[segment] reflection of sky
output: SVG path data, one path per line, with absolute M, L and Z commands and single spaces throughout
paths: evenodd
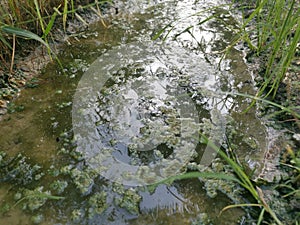
M 206 51 L 210 51 L 211 45 L 213 41 L 219 37 L 219 32 L 214 28 L 207 26 L 207 21 L 201 25 L 197 25 L 203 22 L 208 17 L 212 14 L 204 11 L 206 6 L 207 9 L 209 4 L 208 2 L 202 3 L 195 3 L 192 1 L 187 0 L 183 0 L 178 2 L 176 6 L 177 6 L 176 12 L 178 12 L 178 21 L 174 22 L 175 26 L 174 27 L 175 29 L 171 32 L 171 36 L 181 33 L 178 39 L 182 42 L 189 42 L 192 46 L 197 48 L 199 43 L 204 43 L 206 46 Z M 190 33 L 186 32 L 180 33 L 189 27 L 191 27 L 189 30 Z M 216 2 L 211 4 L 213 7 L 213 4 L 216 5 Z
M 223 96 L 217 93 L 220 89 L 220 85 L 226 86 L 228 82 L 223 78 L 225 84 L 220 84 L 221 77 L 224 75 L 212 65 L 205 61 L 203 54 L 199 51 L 194 51 L 194 48 L 198 48 L 198 42 L 204 42 L 207 50 L 215 40 L 218 35 L 211 27 L 201 27 L 197 24 L 208 16 L 208 12 L 199 16 L 190 16 L 204 5 L 194 7 L 193 1 L 178 1 L 172 8 L 171 17 L 178 18 L 173 21 L 174 29 L 165 43 L 159 43 L 147 42 L 149 43 L 134 42 L 117 47 L 113 50 L 110 50 L 90 67 L 90 71 L 85 74 L 81 80 L 83 86 L 86 87 L 92 86 L 94 90 L 100 90 L 105 83 L 118 69 L 138 62 L 144 70 L 141 76 L 132 81 L 129 80 L 124 83 L 115 84 L 121 86 L 116 89 L 118 94 L 114 97 L 111 97 L 109 106 L 98 106 L 110 112 L 109 124 L 114 132 L 116 138 L 124 142 L 131 136 L 138 136 L 139 132 L 143 125 L 140 121 L 146 109 L 141 110 L 140 106 L 145 107 L 140 100 L 144 97 L 151 97 L 157 108 L 172 94 L 183 95 L 182 90 L 194 92 L 200 91 L 201 95 L 199 99 L 200 103 L 207 110 L 217 109 L 222 114 L 228 113 L 228 110 L 231 106 L 231 101 L 227 101 Z M 179 101 L 180 105 L 179 110 L 185 113 L 191 117 L 199 114 L 190 109 L 194 104 L 188 95 L 189 101 L 183 99 Z M 184 32 L 178 36 L 177 41 L 172 40 L 172 37 L 192 25 L 196 26 L 190 29 L 191 34 Z M 91 121 L 87 120 L 81 123 L 87 126 Z M 78 105 L 84 106 L 81 100 Z M 192 43 L 186 46 L 185 43 Z
M 164 209 L 164 208 L 171 209 L 179 209 L 179 211 L 182 211 L 183 205 L 183 201 L 188 201 L 182 197 L 178 192 L 178 190 L 174 187 L 169 187 L 169 188 L 165 185 L 160 185 L 155 189 L 154 193 L 152 193 L 146 192 L 142 193 L 142 197 L 143 201 L 140 204 L 140 209 L 143 211 L 151 210 L 156 208 L 157 207 Z
M 221 40 L 222 31 L 218 31 L 215 27 L 210 27 L 209 22 L 206 22 L 200 25 L 197 25 L 213 14 L 205 10 L 211 7 L 222 4 L 221 2 L 215 1 L 211 2 L 203 1 L 193 1 L 185 0 L 176 2 L 176 10 L 174 10 L 174 21 L 172 24 L 172 30 L 169 34 L 169 36 L 166 40 L 167 44 L 176 45 L 172 40 L 175 36 L 178 44 L 177 54 L 173 55 L 169 52 L 165 53 L 169 55 L 168 60 L 182 70 L 189 74 L 193 74 L 195 77 L 193 81 L 198 82 L 201 87 L 211 91 L 215 94 L 214 99 L 207 98 L 207 103 L 213 107 L 219 109 L 222 114 L 227 113 L 232 106 L 232 102 L 223 95 L 216 96 L 217 91 L 221 92 L 220 85 L 225 85 L 220 83 L 220 77 L 224 76 L 227 83 L 225 86 L 231 86 L 234 82 L 232 76 L 226 72 L 230 67 L 229 61 L 224 59 L 224 60 L 220 65 L 221 72 L 216 70 L 220 59 L 216 58 L 210 58 L 211 62 L 211 65 L 205 65 L 204 58 L 205 58 L 204 54 L 211 53 L 216 42 L 224 41 L 226 40 Z M 183 47 L 188 50 L 187 56 L 185 51 L 179 49 Z M 189 32 L 182 32 L 188 28 L 190 27 Z M 225 78 L 230 75 L 230 79 Z M 201 49 L 200 51 L 199 45 L 201 45 Z
M 171 43 L 173 38 L 176 40 L 180 48 L 187 49 L 188 52 L 186 57 L 182 57 L 182 55 L 178 54 L 183 59 L 184 65 L 181 69 L 186 73 L 191 75 L 191 82 L 196 90 L 201 93 L 200 104 L 206 103 L 206 109 L 210 111 L 211 116 L 210 118 L 213 124 L 217 125 L 216 132 L 222 132 L 221 137 L 216 134 L 216 138 L 223 138 L 225 130 L 226 122 L 222 115 L 228 114 L 233 105 L 233 100 L 220 92 L 225 91 L 229 91 L 231 83 L 229 77 L 233 76 L 225 71 L 231 70 L 227 60 L 221 64 L 221 68 L 218 68 L 218 61 L 211 55 L 207 55 L 213 51 L 216 51 L 216 46 L 222 46 L 225 40 L 221 40 L 222 30 L 220 30 L 216 27 L 210 27 L 210 21 L 202 23 L 208 18 L 212 16 L 212 12 L 206 12 L 200 13 L 196 16 L 190 16 L 201 10 L 205 10 L 199 6 L 197 8 L 192 1 L 187 1 L 183 0 L 178 2 L 177 7 L 178 17 L 181 18 L 173 23 L 173 30 L 169 33 Z M 200 163 L 204 165 L 209 165 L 214 157 L 211 151 L 205 150 Z

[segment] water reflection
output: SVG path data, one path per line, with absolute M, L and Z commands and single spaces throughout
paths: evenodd
M 257 149 L 264 149 L 265 141 L 264 127 L 251 110 L 248 114 L 240 114 L 248 103 L 244 98 L 224 94 L 228 91 L 237 91 L 252 94 L 251 77 L 244 63 L 240 52 L 234 51 L 219 65 L 219 55 L 208 54 L 222 50 L 232 35 L 227 26 L 219 23 L 221 17 L 208 23 L 200 23 L 212 14 L 216 15 L 221 13 L 208 10 L 209 7 L 221 5 L 223 1 L 183 1 L 126 1 L 118 3 L 122 12 L 114 18 L 109 28 L 105 29 L 98 24 L 93 24 L 78 42 L 74 39 L 69 40 L 75 48 L 66 47 L 62 52 L 63 63 L 66 67 L 67 76 L 61 76 L 55 64 L 48 66 L 43 78 L 44 84 L 39 88 L 25 91 L 17 102 L 25 105 L 25 112 L 9 115 L 7 120 L 1 121 L 0 132 L 7 134 L 0 137 L 0 148 L 11 154 L 25 153 L 32 164 L 38 163 L 43 166 L 44 179 L 36 180 L 25 187 L 1 185 L 0 192 L 2 199 L 11 205 L 15 205 L 14 194 L 24 188 L 33 189 L 37 186 L 43 186 L 45 191 L 50 190 L 52 194 L 59 194 L 49 185 L 56 180 L 67 181 L 69 185 L 61 194 L 66 200 L 57 202 L 50 200 L 37 211 L 21 211 L 21 206 L 9 211 L 9 217 L 0 217 L 0 222 L 4 224 L 18 224 L 21 220 L 29 222 L 32 216 L 38 213 L 42 214 L 44 219 L 42 224 L 190 224 L 198 222 L 204 224 L 205 214 L 212 224 L 235 224 L 244 213 L 239 210 L 229 211 L 218 217 L 220 210 L 232 202 L 225 196 L 216 191 L 223 187 L 213 187 L 217 194 L 215 198 L 208 197 L 206 191 L 208 184 L 204 184 L 197 179 L 177 182 L 170 186 L 162 185 L 157 188 L 154 193 L 128 186 L 116 187 L 114 181 L 117 169 L 120 177 L 127 167 L 151 165 L 156 161 L 163 162 L 175 154 L 173 167 L 163 168 L 158 172 L 166 177 L 176 171 L 185 171 L 190 160 L 208 166 L 214 156 L 210 150 L 207 159 L 203 152 L 207 149 L 188 135 L 196 133 L 205 121 L 222 129 L 212 130 L 211 137 L 219 141 L 223 140 L 225 130 L 235 130 L 232 141 L 238 146 L 240 159 L 249 157 L 250 167 L 263 155 Z M 79 105 L 75 105 L 85 120 L 78 119 L 74 127 L 75 139 L 71 139 L 71 107 L 67 104 L 78 89 Z M 156 33 L 171 22 L 173 27 L 169 26 L 166 32 L 171 32 L 164 43 L 159 39 L 154 42 L 150 40 Z M 171 141 L 177 141 L 180 134 L 192 143 L 188 149 L 186 143 L 182 146 L 183 152 L 171 145 Z M 77 84 L 88 67 L 90 77 L 76 90 Z M 231 26 L 234 19 L 222 10 L 225 23 Z M 77 139 L 86 138 L 78 151 L 73 151 Z M 148 137 L 143 139 L 142 132 L 146 133 L 146 125 L 154 130 Z M 133 180 L 129 176 L 127 185 L 134 186 L 141 181 Z M 117 167 L 110 171 L 105 168 L 113 162 L 118 162 Z M 249 150 L 249 142 L 250 138 L 259 145 Z M 175 129 L 167 124 L 173 118 Z M 101 176 L 100 170 L 108 171 L 107 176 Z M 166 141 L 167 133 L 176 133 Z M 165 130 L 155 129 L 163 125 L 167 126 Z M 88 127 L 83 133 L 75 130 Z M 198 15 L 190 16 L 200 11 L 204 11 Z M 153 182 L 151 175 L 147 184 Z M 198 158 L 194 156 L 194 151 L 199 154 Z M 88 91 L 89 95 L 80 95 Z M 181 126 L 177 127 L 177 122 L 181 122 Z M 185 159 L 179 156 L 184 153 Z M 155 176 L 157 171 L 153 170 Z

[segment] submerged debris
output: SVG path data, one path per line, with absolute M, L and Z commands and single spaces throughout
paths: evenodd
M 203 182 L 206 193 L 210 198 L 216 198 L 218 194 L 219 191 L 229 197 L 232 201 L 236 203 L 240 203 L 243 202 L 242 198 L 241 193 L 243 189 L 239 184 L 233 181 L 230 181 L 222 179 L 213 179 L 209 178 L 209 179 L 199 177 L 199 180 Z M 230 166 L 224 164 L 220 158 L 215 158 L 212 163 L 212 167 L 207 167 L 200 164 L 194 163 L 196 162 L 190 163 L 188 164 L 188 168 L 189 170 L 198 171 L 206 173 L 206 172 L 218 174 L 223 173 L 221 174 L 226 174 L 231 175 L 234 177 L 235 175 L 230 167 Z
M 95 171 L 92 170 L 87 168 L 82 170 L 81 170 L 77 168 L 73 168 L 73 166 L 69 165 L 62 168 L 61 171 L 62 174 L 67 174 L 71 176 L 73 182 L 80 192 L 82 194 L 88 194 L 91 190 L 92 187 L 94 183 L 94 179 L 96 176 Z
M 51 192 L 49 191 L 43 191 L 44 187 L 37 187 L 35 190 L 24 189 L 22 193 L 23 198 L 18 202 L 22 202 L 22 209 L 27 210 L 33 211 L 37 210 L 43 206 L 47 201 L 51 195 Z M 21 200 L 24 199 L 24 202 Z
M 208 215 L 205 213 L 202 213 L 198 214 L 198 215 L 195 221 L 192 222 L 192 225 L 210 225 L 212 224 L 210 220 Z
M 106 193 L 102 191 L 102 192 L 95 193 L 89 198 L 88 203 L 89 207 L 88 210 L 88 214 L 89 218 L 93 218 L 96 215 L 100 215 L 108 206 L 106 202 L 107 193 L 106 195 Z
M 31 217 L 31 222 L 34 224 L 39 224 L 43 222 L 44 218 L 44 216 L 40 214 L 36 215 L 35 215 Z
M 114 200 L 115 204 L 122 208 L 126 209 L 129 213 L 134 214 L 139 214 L 139 204 L 142 198 L 141 197 L 134 189 L 129 189 L 125 190 L 120 197 L 115 197 Z
M 6 153 L 2 152 L 0 152 L 0 182 L 11 182 L 15 184 L 27 185 L 28 184 L 34 181 L 41 179 L 44 175 L 45 174 L 41 171 L 42 167 L 41 166 L 37 164 L 33 165 L 29 162 L 28 163 L 28 158 L 22 155 L 23 154 L 18 154 L 17 156 L 10 158 L 8 158 Z

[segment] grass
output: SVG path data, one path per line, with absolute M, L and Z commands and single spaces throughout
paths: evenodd
M 251 13 L 243 18 L 239 25 L 239 29 L 235 31 L 234 39 L 223 52 L 226 52 L 238 43 L 242 41 L 247 43 L 252 52 L 258 57 L 263 56 L 268 60 L 262 65 L 264 79 L 256 96 L 250 96 L 243 94 L 233 94 L 253 99 L 253 103 L 257 101 L 261 101 L 279 108 L 281 112 L 285 112 L 295 115 L 299 120 L 300 117 L 292 107 L 285 107 L 261 97 L 275 96 L 280 84 L 284 78 L 294 58 L 296 48 L 300 41 L 300 9 L 297 4 L 296 0 L 284 1 L 286 0 L 257 0 L 254 5 L 244 5 L 243 8 L 251 8 Z M 0 6 L 0 60 L 3 65 L 9 65 L 10 72 L 13 73 L 13 67 L 16 50 L 20 48 L 22 43 L 18 38 L 34 40 L 46 46 L 50 52 L 49 43 L 49 39 L 55 26 L 62 26 L 65 31 L 68 18 L 75 16 L 84 21 L 76 12 L 79 8 L 79 4 L 73 0 L 54 1 L 38 0 L 3 0 Z M 165 183 L 171 183 L 176 180 L 200 177 L 211 179 L 222 179 L 236 182 L 249 192 L 256 202 L 243 204 L 238 204 L 225 207 L 223 211 L 235 207 L 244 207 L 248 206 L 260 207 L 261 211 L 257 224 L 263 223 L 265 213 L 269 214 L 278 225 L 283 224 L 275 213 L 267 203 L 265 199 L 262 191 L 258 185 L 250 179 L 239 163 L 229 157 L 204 136 L 202 136 L 202 140 L 208 145 L 217 151 L 220 156 L 230 165 L 236 175 L 234 176 L 223 174 L 196 172 L 191 172 L 171 177 L 156 184 Z M 300 154 L 293 151 L 291 147 L 286 148 L 291 159 L 286 163 L 281 164 L 295 171 L 288 184 L 280 184 L 279 187 L 284 187 L 290 190 L 284 197 L 289 197 L 299 195 L 299 188 L 294 187 L 299 180 L 300 175 Z M 165 33 L 164 40 L 176 26 L 176 21 L 172 21 L 152 38 L 156 39 Z M 112 1 L 104 1 L 82 2 L 83 7 L 92 7 L 99 4 Z M 196 25 L 200 25 L 209 21 L 218 15 L 214 15 L 205 19 Z M 44 195 L 34 197 L 59 199 L 60 197 Z M 192 27 L 188 27 L 182 32 L 189 32 Z
M 239 207 L 260 207 L 260 213 L 257 219 L 257 224 L 267 223 L 266 216 L 265 218 L 267 212 L 277 225 L 282 225 L 284 224 L 277 215 L 272 209 L 267 202 L 264 196 L 262 189 L 253 181 L 250 178 L 244 170 L 242 166 L 235 160 L 229 157 L 224 151 L 219 149 L 213 142 L 209 140 L 206 136 L 202 135 L 202 142 L 213 148 L 227 163 L 233 169 L 235 176 L 230 175 L 223 173 L 192 172 L 186 172 L 188 173 L 173 176 L 152 185 L 149 190 L 152 190 L 160 184 L 170 184 L 177 180 L 197 178 L 201 177 L 207 179 L 221 179 L 229 181 L 232 181 L 237 183 L 250 193 L 253 198 L 257 202 L 253 203 L 245 203 L 230 205 L 222 209 L 219 215 L 224 211 L 232 208 Z M 294 168 L 298 171 L 295 176 L 295 180 L 299 180 L 300 174 L 300 155 L 296 156 L 290 148 L 289 153 L 290 155 L 291 153 L 292 161 L 290 161 L 296 165 L 287 164 L 287 166 L 290 166 Z M 299 195 L 299 189 L 291 187 L 293 185 L 285 185 L 285 187 L 291 190 L 285 197 L 292 195 Z
M 14 60 L 16 52 L 21 53 L 27 48 L 22 47 L 24 44 L 24 40 L 34 40 L 47 46 L 49 54 L 51 53 L 48 43 L 54 28 L 58 29 L 62 26 L 65 31 L 68 17 L 73 18 L 74 15 L 82 20 L 82 17 L 77 12 L 79 9 L 92 8 L 101 16 L 101 13 L 99 9 L 102 4 L 107 3 L 111 3 L 111 0 L 76 1 L 72 0 L 62 0 L 64 1 L 56 0 L 51 1 L 43 0 L 2 0 L 0 7 L 0 63 L 2 67 L 10 68 L 10 73 L 13 73 Z M 92 7 L 97 6 L 97 11 Z M 20 36 L 22 40 L 16 39 Z M 29 48 L 30 44 L 26 46 Z
M 206 172 L 189 172 L 173 176 L 159 182 L 149 187 L 150 192 L 160 184 L 171 184 L 177 180 L 197 178 L 212 179 L 220 179 L 235 182 L 244 188 L 251 195 L 255 202 L 239 203 L 225 207 L 220 213 L 226 210 L 237 207 L 257 207 L 260 209 L 260 213 L 257 219 L 257 224 L 262 224 L 270 222 L 266 214 L 270 216 L 276 224 L 281 225 L 285 224 L 285 221 L 281 221 L 279 216 L 275 212 L 268 203 L 259 184 L 253 181 L 239 161 L 234 154 L 227 154 L 226 151 L 233 153 L 235 149 L 233 149 L 229 146 L 222 146 L 223 151 L 218 147 L 209 139 L 205 135 L 201 134 L 201 143 L 205 144 L 215 150 L 222 159 L 226 161 L 226 162 L 235 173 L 232 175 L 224 173 Z M 288 179 L 283 179 L 277 183 L 267 184 L 273 189 L 277 189 L 281 192 L 281 196 L 274 201 L 282 201 L 283 198 L 288 198 L 296 200 L 300 198 L 300 190 L 299 186 L 300 178 L 300 149 L 294 151 L 291 146 L 287 145 L 285 154 L 280 163 L 283 170 L 288 171 L 289 175 Z M 229 95 L 234 97 L 237 96 L 254 100 L 258 102 L 262 102 L 278 109 L 280 113 L 287 113 L 300 119 L 300 114 L 295 111 L 300 107 L 295 108 L 291 107 L 285 107 L 279 104 L 269 100 L 255 96 L 248 95 L 248 94 L 228 92 L 223 92 L 221 93 L 216 93 L 222 96 Z M 297 224 L 297 218 L 295 218 L 294 224 Z
M 257 98 L 262 96 L 266 97 L 270 96 L 274 98 L 282 81 L 285 77 L 288 70 L 289 69 L 294 58 L 297 46 L 300 42 L 300 11 L 299 2 L 296 0 L 284 1 L 286 0 L 257 0 L 256 5 L 252 13 L 248 17 L 243 19 L 237 36 L 233 43 L 237 43 L 241 40 L 247 42 L 249 46 L 256 55 L 257 57 L 262 56 L 266 58 L 266 62 L 261 65 L 263 76 L 263 81 L 257 93 Z M 251 38 L 251 36 L 255 36 L 256 38 Z M 252 106 L 255 101 L 253 101 Z
M 245 42 L 256 57 L 263 57 L 268 60 L 261 65 L 263 77 L 263 81 L 257 93 L 257 97 L 262 97 L 275 96 L 280 84 L 284 78 L 294 58 L 297 47 L 300 42 L 300 12 L 299 1 L 295 0 L 258 0 L 254 1 L 242 1 L 242 5 L 237 9 L 243 12 L 250 11 L 250 14 L 243 14 L 242 20 L 238 24 L 238 29 L 232 29 L 233 37 L 230 44 L 223 50 L 216 53 L 226 53 L 240 42 Z M 168 37 L 170 33 L 177 25 L 177 21 L 172 21 L 157 33 L 153 38 L 154 40 L 160 37 L 164 40 Z M 180 33 L 190 33 L 191 28 L 198 26 L 213 19 L 217 19 L 220 23 L 225 23 L 219 19 L 217 14 L 214 14 L 201 21 L 197 24 L 186 28 Z M 196 16 L 204 13 L 207 11 L 213 11 L 219 7 L 223 7 L 224 5 L 216 7 L 212 7 L 189 16 L 190 17 Z M 226 4 L 226 6 L 230 6 L 233 11 L 237 10 L 233 4 Z M 254 100 L 251 106 L 256 102 Z M 179 20 L 188 18 L 180 18 Z M 240 2 L 237 0 L 234 2 Z
M 282 103 L 274 102 L 274 98 L 278 92 L 278 88 L 284 79 L 295 57 L 297 46 L 300 42 L 300 12 L 299 1 L 293 0 L 288 1 L 282 0 L 255 0 L 251 2 L 242 1 L 242 6 L 238 9 L 247 12 L 251 12 L 248 15 L 244 14 L 242 19 L 238 25 L 238 29 L 232 30 L 233 38 L 228 46 L 222 51 L 217 52 L 227 54 L 233 47 L 242 42 L 246 43 L 253 55 L 261 60 L 261 73 L 263 80 L 256 96 L 252 96 L 241 93 L 227 93 L 230 95 L 243 97 L 252 99 L 252 103 L 249 105 L 248 109 L 258 101 L 274 107 L 278 109 L 276 114 L 281 114 L 286 113 L 295 118 L 297 125 L 300 118 L 299 111 L 299 106 L 292 105 L 293 101 L 285 108 Z M 212 146 L 234 171 L 238 180 L 234 180 L 235 177 L 227 177 L 223 174 L 210 174 L 198 172 L 189 173 L 172 177 L 162 182 L 172 182 L 178 179 L 187 179 L 199 176 L 199 177 L 223 179 L 237 182 L 249 192 L 256 201 L 255 203 L 248 204 L 239 204 L 226 207 L 224 210 L 235 207 L 255 206 L 261 208 L 261 212 L 258 218 L 257 225 L 264 222 L 264 214 L 267 212 L 277 224 L 283 224 L 275 213 L 265 201 L 262 190 L 250 179 L 237 162 L 228 157 L 225 153 L 218 149 L 209 140 L 205 138 L 207 143 Z M 281 197 L 286 197 L 299 198 L 299 181 L 300 177 L 299 152 L 295 153 L 291 148 L 287 148 L 291 160 L 281 164 L 292 170 L 290 178 L 285 183 L 277 185 L 290 191 Z M 176 25 L 176 23 L 170 23 L 159 32 L 154 38 L 162 37 L 163 39 L 167 38 L 171 31 Z M 219 18 L 211 16 L 202 22 L 207 22 L 213 19 Z M 183 32 L 189 33 L 192 27 L 187 27 Z M 271 96 L 271 100 L 267 99 Z M 231 9 L 236 10 L 236 8 Z
M 257 98 L 262 96 L 266 97 L 271 96 L 274 98 L 276 94 L 280 84 L 285 77 L 287 72 L 290 67 L 295 55 L 297 47 L 300 42 L 300 9 L 298 0 L 258 0 L 251 2 L 243 2 L 239 10 L 245 12 L 251 11 L 250 14 L 243 13 L 243 17 L 241 21 L 238 25 L 239 29 L 237 31 L 233 31 L 235 34 L 231 42 L 223 52 L 226 52 L 237 44 L 241 42 L 247 43 L 250 50 L 254 53 L 255 57 L 266 58 L 265 62 L 261 64 L 263 79 L 264 79 L 257 93 Z M 237 0 L 233 2 L 240 2 Z

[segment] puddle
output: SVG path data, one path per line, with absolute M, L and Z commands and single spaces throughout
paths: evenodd
M 0 157 L 0 174 L 1 224 L 176 224 L 239 224 L 248 217 L 242 209 L 229 210 L 218 216 L 222 208 L 238 200 L 234 194 L 237 190 L 235 185 L 216 181 L 204 183 L 197 179 L 178 181 L 171 185 L 159 185 L 155 191 L 149 192 L 144 186 L 158 182 L 172 175 L 180 174 L 196 165 L 208 166 L 213 162 L 214 171 L 225 166 L 215 158 L 215 152 L 199 143 L 199 131 L 203 132 L 220 146 L 227 137 L 238 150 L 237 155 L 250 170 L 257 167 L 258 172 L 267 145 L 265 128 L 252 109 L 246 114 L 241 114 L 250 102 L 245 98 L 228 96 L 225 92 L 254 93 L 251 75 L 243 61 L 243 54 L 235 49 L 218 65 L 220 55 L 209 53 L 223 50 L 231 39 L 231 30 L 235 25 L 234 19 L 225 9 L 216 9 L 225 2 L 186 1 L 157 1 L 150 3 L 146 1 L 133 1 L 119 2 L 120 13 L 111 19 L 109 28 L 105 28 L 99 23 L 91 25 L 89 30 L 68 41 L 73 45 L 63 47 L 60 54 L 65 73 L 56 64 L 49 64 L 39 78 L 39 87 L 24 90 L 19 98 L 14 102 L 15 106 L 22 106 L 23 110 L 5 116 L 1 122 L 0 150 L 7 154 Z M 165 27 L 166 40 L 151 41 L 152 37 Z M 218 18 L 206 23 L 201 22 L 212 15 Z

